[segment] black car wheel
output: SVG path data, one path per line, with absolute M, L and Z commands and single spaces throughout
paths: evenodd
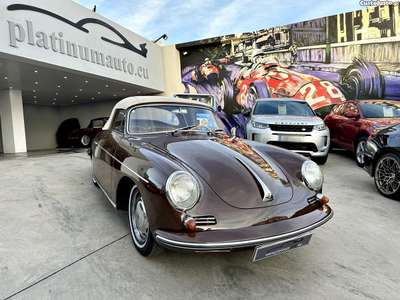
M 396 154 L 388 153 L 379 158 L 376 164 L 375 170 L 374 174 L 375 184 L 378 190 L 383 196 L 395 199 L 399 199 L 400 195 L 400 159 Z
M 364 159 L 365 152 L 365 148 L 367 140 L 365 137 L 361 137 L 357 142 L 355 146 L 355 150 L 356 161 L 358 165 L 358 166 L 363 167 L 365 162 Z
M 162 252 L 165 249 L 157 243 L 152 235 L 147 214 L 146 211 L 144 202 L 137 187 L 138 186 L 134 186 L 130 192 L 128 212 L 130 229 L 132 239 L 136 248 L 141 255 L 146 256 L 151 256 L 156 255 Z
M 82 135 L 80 139 L 81 145 L 84 147 L 88 147 L 90 145 L 91 139 L 88 135 Z

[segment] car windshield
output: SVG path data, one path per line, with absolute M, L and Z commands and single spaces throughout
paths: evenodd
M 360 103 L 360 107 L 364 116 L 364 118 L 387 118 L 400 117 L 400 101 L 399 103 L 380 101 L 381 102 L 376 102 Z
M 188 129 L 192 128 L 198 130 L 216 130 L 221 129 L 220 125 L 214 114 L 211 110 L 203 108 L 191 106 L 167 105 L 162 105 L 158 106 L 150 106 L 135 108 L 132 110 L 129 116 L 129 133 L 149 133 L 156 132 L 173 131 L 179 129 Z
M 176 96 L 180 98 L 189 99 L 189 100 L 198 101 L 202 103 L 204 103 L 210 106 L 210 107 L 214 107 L 214 96 L 212 95 L 205 95 L 187 94 L 177 94 Z
M 266 101 L 257 101 L 253 111 L 253 115 L 278 115 L 299 116 L 313 116 L 315 115 L 313 111 L 310 107 L 306 102 L 291 101 L 273 100 Z

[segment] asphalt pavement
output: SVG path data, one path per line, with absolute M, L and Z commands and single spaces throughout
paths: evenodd
M 400 202 L 382 197 L 377 191 L 371 177 L 357 165 L 352 156 L 347 151 L 335 150 L 330 155 L 327 163 L 322 167 L 325 177 L 324 193 L 328 196 L 335 215 L 328 223 L 314 231 L 310 245 L 254 263 L 252 263 L 253 250 L 232 253 L 206 254 L 190 254 L 167 251 L 157 257 L 143 258 L 134 248 L 129 232 L 126 212 L 115 211 L 101 191 L 91 183 L 90 159 L 83 151 L 0 158 L 0 299 L 233 299 L 398 299 L 400 292 L 400 232 L 399 227 Z

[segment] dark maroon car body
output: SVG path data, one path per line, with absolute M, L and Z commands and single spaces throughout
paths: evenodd
M 296 236 L 320 226 L 329 220 L 333 214 L 329 206 L 318 200 L 323 188 L 317 191 L 308 188 L 302 176 L 302 167 L 307 158 L 283 149 L 226 135 L 221 128 L 218 132 L 190 130 L 163 130 L 151 133 L 130 133 L 131 113 L 145 107 L 176 106 L 178 110 L 200 109 L 216 117 L 211 107 L 201 103 L 177 98 L 145 97 L 132 97 L 122 100 L 125 106 L 115 107 L 109 121 L 101 132 L 94 138 L 89 154 L 92 158 L 93 182 L 99 186 L 116 209 L 128 210 L 132 235 L 131 202 L 134 193 L 140 193 L 141 212 L 148 221 L 149 227 L 149 239 L 167 248 L 197 252 L 227 252 L 251 247 Z M 181 171 L 186 172 L 195 178 L 201 188 L 199 199 L 193 207 L 184 211 L 175 209 L 170 203 L 166 186 L 172 173 Z M 274 196 L 270 201 L 263 201 L 262 184 L 266 184 Z M 185 221 L 189 216 L 197 221 L 197 227 L 191 231 L 185 226 Z M 142 255 L 151 255 L 150 250 L 139 249 L 133 236 L 135 246 Z M 148 128 L 136 126 L 142 130 Z
M 75 146 L 81 146 L 85 147 L 89 146 L 93 138 L 100 132 L 101 132 L 103 126 L 104 126 L 108 119 L 108 117 L 103 117 L 99 118 L 96 118 L 91 120 L 88 126 L 85 128 L 78 129 L 73 131 L 69 134 L 68 139 Z
M 369 137 L 375 134 L 377 129 L 386 126 L 400 123 L 400 102 L 395 100 L 348 100 L 335 106 L 332 110 L 324 119 L 326 126 L 330 129 L 331 144 L 347 149 L 355 153 L 357 162 L 361 167 L 364 163 L 364 154 L 365 144 Z M 385 117 L 385 109 L 387 112 Z

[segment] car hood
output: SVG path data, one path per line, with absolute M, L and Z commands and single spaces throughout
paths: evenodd
M 293 192 L 287 177 L 275 162 L 269 157 L 265 153 L 260 155 L 250 146 L 243 141 L 237 138 L 230 142 L 228 136 L 223 138 L 191 139 L 184 140 L 178 139 L 175 141 L 165 143 L 161 146 L 173 156 L 181 161 L 192 170 L 197 173 L 222 200 L 231 205 L 238 208 L 255 208 L 266 207 L 281 204 L 291 200 Z M 264 193 L 262 189 L 262 184 L 265 184 L 273 195 L 273 199 L 269 201 L 263 201 Z
M 290 125 L 315 125 L 324 124 L 323 120 L 319 117 L 315 116 L 293 116 L 271 115 L 252 115 L 252 120 L 263 123 L 271 124 Z

